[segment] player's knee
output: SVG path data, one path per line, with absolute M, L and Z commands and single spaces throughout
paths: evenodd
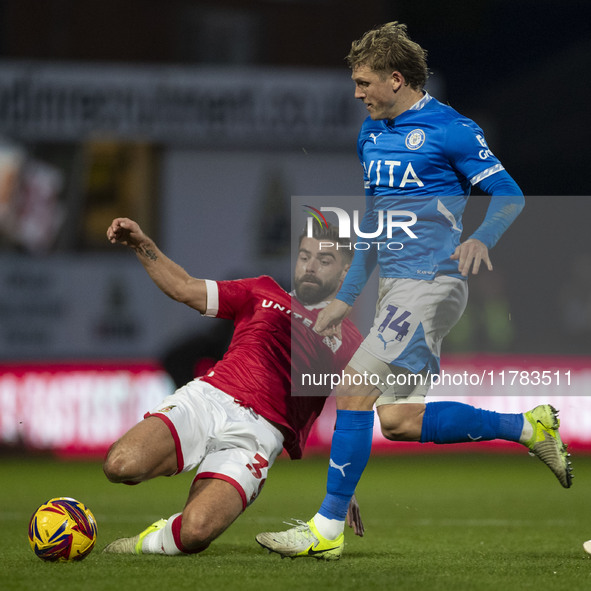
M 419 441 L 422 427 L 422 415 L 401 412 L 399 413 L 392 413 L 389 415 L 380 417 L 380 424 L 382 433 L 385 438 L 392 441 Z
M 103 470 L 106 476 L 109 481 L 117 483 L 135 480 L 138 476 L 138 468 L 132 456 L 123 449 L 122 446 L 115 443 L 110 449 L 103 463 Z
M 381 423 L 381 431 L 384 437 L 389 440 L 394 441 L 404 441 L 408 440 L 409 435 L 406 428 L 404 424 L 400 422 L 390 422 L 385 424 Z
M 217 535 L 212 526 L 211 521 L 206 519 L 204 515 L 198 514 L 185 514 L 184 513 L 180 533 L 181 544 L 188 550 L 193 553 L 199 552 L 206 549 Z
M 365 411 L 372 410 L 374 402 L 377 397 L 371 394 L 361 395 L 355 394 L 355 392 L 346 386 L 337 386 L 334 391 L 335 395 L 336 405 L 338 410 L 359 411 Z

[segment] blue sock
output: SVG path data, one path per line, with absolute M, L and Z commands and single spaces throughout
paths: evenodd
M 332 440 L 330 462 L 327 479 L 327 494 L 318 512 L 328 519 L 345 520 L 349 503 L 370 456 L 372 441 L 374 417 L 374 411 L 359 411 L 337 410 L 337 418 Z
M 422 425 L 421 442 L 432 442 L 443 444 L 500 439 L 512 441 L 519 441 L 523 426 L 523 414 L 514 414 L 500 413 L 476 408 L 466 404 L 454 402 L 433 402 L 427 404 Z

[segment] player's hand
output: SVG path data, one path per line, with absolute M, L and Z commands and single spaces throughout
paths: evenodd
M 116 243 L 118 242 L 123 245 L 135 248 L 145 241 L 146 237 L 139 225 L 134 221 L 128 218 L 115 218 L 107 230 L 107 238 L 112 243 Z
M 364 526 L 360 515 L 360 511 L 358 503 L 354 494 L 349 505 L 347 513 L 346 520 L 347 525 L 353 529 L 355 534 L 363 538 L 364 532 Z
M 492 271 L 493 267 L 489 256 L 488 249 L 484 243 L 477 239 L 471 238 L 460 244 L 452 254 L 451 259 L 459 261 L 458 266 L 459 272 L 464 276 L 468 276 L 471 269 L 473 274 L 478 274 L 481 264 L 484 263 L 489 271 Z
M 330 302 L 328 306 L 319 312 L 314 328 L 314 331 L 323 336 L 328 336 L 330 339 L 336 337 L 342 340 L 341 329 L 341 324 L 344 319 L 351 311 L 351 306 L 340 300 L 335 299 Z

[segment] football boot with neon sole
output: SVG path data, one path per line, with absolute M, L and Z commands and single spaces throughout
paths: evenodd
M 150 533 L 160 530 L 166 525 L 167 521 L 166 519 L 160 519 L 151 525 L 139 534 L 129 538 L 121 538 L 114 541 L 109 544 L 104 548 L 103 552 L 107 553 L 124 554 L 134 554 L 138 555 L 142 554 L 142 543 L 144 538 Z
M 327 539 L 320 535 L 312 518 L 308 523 L 296 520 L 297 525 L 287 530 L 279 532 L 264 532 L 257 535 L 255 539 L 261 546 L 284 557 L 310 557 L 325 560 L 339 560 L 344 546 L 344 534 L 342 533 L 334 540 Z
M 538 406 L 524 414 L 525 418 L 532 426 L 533 434 L 530 440 L 524 443 L 530 450 L 530 455 L 535 455 L 548 466 L 558 479 L 562 486 L 566 488 L 570 487 L 573 479 L 571 462 L 568 460 L 567 445 L 562 442 L 558 429 L 560 424 L 557 410 L 548 404 Z

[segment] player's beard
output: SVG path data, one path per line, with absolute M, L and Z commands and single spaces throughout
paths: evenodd
M 294 280 L 295 286 L 296 296 L 299 301 L 305 305 L 315 305 L 330 298 L 335 291 L 338 285 L 330 283 L 323 282 L 314 277 L 304 275 Z

